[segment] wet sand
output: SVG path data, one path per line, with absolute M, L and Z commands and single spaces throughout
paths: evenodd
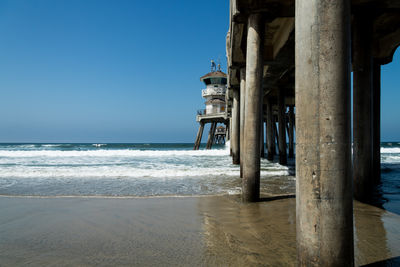
M 209 196 L 205 197 L 120 198 L 45 198 L 23 197 L 0 197 L 0 266 L 166 266 L 206 266 L 294 266 L 296 258 L 295 235 L 295 198 L 267 199 L 259 203 L 247 204 L 241 203 L 238 196 Z M 400 216 L 365 204 L 355 202 L 355 265 L 365 265 L 384 261 L 391 259 L 398 260 L 400 255 Z

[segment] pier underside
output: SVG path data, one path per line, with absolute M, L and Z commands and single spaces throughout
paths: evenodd
M 233 133 L 238 132 L 242 136 L 232 143 L 233 151 L 239 150 L 242 181 L 242 201 L 251 202 L 259 200 L 259 160 L 262 155 L 264 126 L 266 122 L 266 141 L 269 160 L 273 160 L 278 147 L 280 164 L 286 164 L 288 154 L 292 157 L 296 139 L 296 211 L 297 223 L 297 262 L 299 266 L 350 266 L 354 265 L 353 248 L 353 198 L 364 201 L 371 197 L 372 189 L 380 180 L 380 66 L 391 62 L 396 49 L 400 44 L 400 2 L 393 0 L 321 0 L 230 0 L 230 28 L 227 36 L 228 80 L 227 106 L 230 113 L 236 114 L 240 106 L 240 130 L 232 129 Z M 353 72 L 353 127 L 351 123 L 351 72 Z M 240 105 L 233 105 L 236 94 L 240 100 Z M 289 154 L 286 146 L 289 142 Z

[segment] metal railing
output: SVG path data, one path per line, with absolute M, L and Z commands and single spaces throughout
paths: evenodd
M 199 116 L 203 115 L 206 115 L 206 109 L 199 109 L 201 110 L 197 110 L 197 115 L 201 115 Z
M 201 110 L 197 110 L 197 115 L 200 116 L 208 115 L 210 116 L 215 115 L 219 115 L 226 114 L 226 112 L 225 111 L 215 112 L 207 112 L 206 109 L 199 109 Z
M 208 89 L 203 89 L 202 92 L 202 97 L 210 95 L 225 95 L 226 91 L 226 89 L 224 88 L 206 88 Z
M 217 128 L 215 133 L 218 134 L 226 134 L 226 129 L 224 128 Z

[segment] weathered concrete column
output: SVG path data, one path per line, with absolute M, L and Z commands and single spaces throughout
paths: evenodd
M 225 125 L 227 140 L 231 141 L 232 125 L 232 117 L 230 117 L 227 121 L 227 123 Z M 230 145 L 230 156 L 232 156 L 233 155 L 232 150 L 232 145 Z M 228 138 L 229 136 L 229 140 Z
M 381 182 L 381 165 L 380 142 L 381 142 L 380 138 L 380 134 L 381 126 L 380 128 L 381 105 L 381 66 L 379 62 L 374 62 L 373 71 L 373 113 L 372 111 L 373 117 L 373 175 L 375 184 Z
M 372 100 L 373 72 L 372 43 L 372 24 L 370 18 L 361 14 L 356 14 L 354 18 L 353 45 L 353 136 L 353 147 L 354 187 L 354 195 L 357 200 L 365 200 L 371 197 L 371 190 L 373 185 L 372 160 L 373 155 L 372 150 Z
M 267 155 L 267 159 L 270 161 L 272 161 L 274 157 L 275 151 L 275 149 L 273 145 L 275 140 L 273 124 L 273 120 L 272 105 L 270 97 L 268 97 L 267 100 L 267 127 L 266 131 L 267 139 L 267 151 L 268 151 Z
M 285 89 L 283 88 L 279 88 L 278 93 L 278 115 L 279 137 L 279 163 L 283 165 L 287 165 L 286 138 L 286 121 L 285 112 L 286 108 L 285 103 Z
M 288 123 L 289 125 L 288 130 L 289 148 L 288 158 L 293 158 L 294 156 L 294 119 L 294 106 L 289 106 L 289 119 Z
M 241 68 L 240 71 L 240 122 L 240 176 L 242 179 L 243 175 L 243 167 L 244 149 L 244 145 L 245 141 L 244 137 L 245 117 L 244 118 L 245 112 L 245 96 L 246 76 L 246 72 L 245 68 Z
M 240 164 L 240 101 L 239 90 L 234 88 L 233 92 L 233 96 L 232 117 L 232 123 L 231 142 L 230 142 L 232 150 L 232 160 L 233 164 Z
M 275 156 L 277 153 L 277 149 L 279 152 L 279 141 L 277 125 L 276 126 L 277 120 L 277 116 L 274 115 L 273 118 L 273 132 L 274 138 L 273 145 L 273 149 Z
M 230 124 L 231 118 L 225 121 L 226 136 L 226 139 L 227 141 L 231 139 L 231 122 Z
M 268 151 L 268 139 L 267 128 L 266 117 L 262 125 L 262 126 L 265 132 L 264 133 L 264 147 L 265 145 L 264 154 L 264 158 L 267 158 L 267 155 L 266 155 Z M 265 105 L 265 112 L 267 112 L 267 109 Z
M 350 1 L 344 0 L 296 0 L 296 11 L 295 18 L 296 30 L 295 34 L 296 102 L 296 206 L 297 251 L 298 266 L 354 266 L 352 190 L 351 170 L 350 83 Z
M 261 118 L 260 125 L 260 156 L 261 158 L 265 158 L 264 141 L 264 126 L 263 128 L 264 122 L 264 115 L 263 104 L 261 104 L 261 109 L 260 120 Z
M 262 89 L 261 82 L 262 68 L 262 40 L 261 42 L 262 35 L 261 14 L 250 14 L 248 20 L 247 46 L 246 57 L 246 85 L 245 108 L 245 123 L 244 136 L 245 140 L 244 149 L 242 191 L 242 199 L 245 203 L 259 200 L 260 175 L 260 131 L 261 121 L 260 116 Z

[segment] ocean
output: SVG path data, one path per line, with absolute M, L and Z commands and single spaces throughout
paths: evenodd
M 241 190 L 241 181 L 239 177 L 239 166 L 233 165 L 229 153 L 229 147 L 216 144 L 212 150 L 192 150 L 194 144 L 57 144 L 10 144 L 2 143 L 0 147 L 0 195 L 13 196 L 46 196 L 128 197 L 217 195 L 239 194 Z M 400 214 L 400 143 L 395 142 L 381 144 L 382 176 L 382 183 L 377 187 L 376 196 L 378 205 L 390 211 Z M 261 159 L 261 191 L 269 195 L 294 194 L 295 190 L 295 176 L 294 160 L 289 161 L 288 166 L 282 166 L 275 162 L 271 162 Z

